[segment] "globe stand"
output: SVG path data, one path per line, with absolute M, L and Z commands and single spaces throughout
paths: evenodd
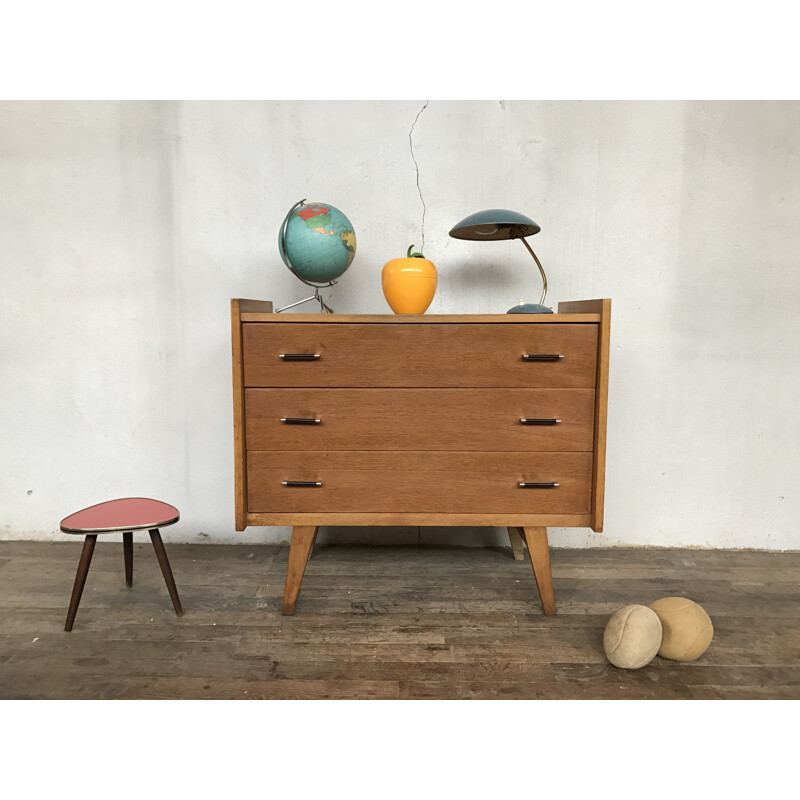
M 315 291 L 314 295 L 275 310 L 275 313 L 280 313 L 284 311 L 295 307 L 307 302 L 317 300 L 320 305 L 320 313 L 334 314 L 333 309 L 325 303 L 320 294 L 318 289 L 334 286 L 337 281 L 331 281 L 330 283 L 320 286 L 310 283 L 302 278 L 292 269 L 292 272 L 305 284 L 313 287 Z

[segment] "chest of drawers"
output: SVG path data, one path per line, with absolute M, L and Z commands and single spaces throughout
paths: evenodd
M 252 525 L 293 525 L 283 612 L 293 613 L 307 559 L 319 525 L 479 525 L 507 527 L 515 556 L 521 558 L 526 543 L 545 613 L 555 613 L 546 526 L 590 527 L 602 531 L 610 309 L 609 299 L 563 303 L 554 315 L 444 315 L 436 316 L 272 314 L 270 302 L 232 299 L 232 317 L 236 530 Z

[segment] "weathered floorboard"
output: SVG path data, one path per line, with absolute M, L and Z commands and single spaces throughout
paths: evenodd
M 120 541 L 98 541 L 73 632 L 62 631 L 81 542 L 0 542 L 0 699 L 204 699 L 800 699 L 800 553 L 674 549 L 551 549 L 558 616 L 544 616 L 529 565 L 512 560 L 509 548 L 319 546 L 308 566 L 293 618 L 280 615 L 289 548 L 277 546 L 166 545 L 186 615 L 177 619 L 150 544 L 135 541 L 136 580 L 126 588 Z M 697 662 L 685 664 L 658 658 L 640 671 L 619 670 L 608 663 L 602 649 L 602 633 L 611 613 L 627 603 L 646 603 L 673 593 L 701 602 L 716 626 L 713 644 Z

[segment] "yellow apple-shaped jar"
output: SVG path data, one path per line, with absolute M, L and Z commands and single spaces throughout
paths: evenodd
M 437 287 L 438 275 L 435 266 L 420 253 L 412 253 L 413 245 L 408 248 L 407 257 L 393 259 L 386 263 L 382 271 L 382 289 L 387 302 L 395 314 L 424 314 L 432 301 Z

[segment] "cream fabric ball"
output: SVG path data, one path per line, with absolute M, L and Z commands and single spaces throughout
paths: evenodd
M 702 607 L 688 598 L 678 597 L 664 597 L 650 604 L 649 608 L 653 610 L 660 619 L 663 631 L 662 640 L 658 654 L 664 658 L 680 661 L 693 661 L 699 658 L 708 648 L 713 637 L 713 625 L 708 615 Z
M 610 663 L 618 667 L 628 669 L 638 669 L 649 663 L 659 651 L 662 639 L 662 626 L 657 614 L 645 605 L 628 605 L 615 612 L 611 617 L 605 628 L 603 640 L 604 651 Z

